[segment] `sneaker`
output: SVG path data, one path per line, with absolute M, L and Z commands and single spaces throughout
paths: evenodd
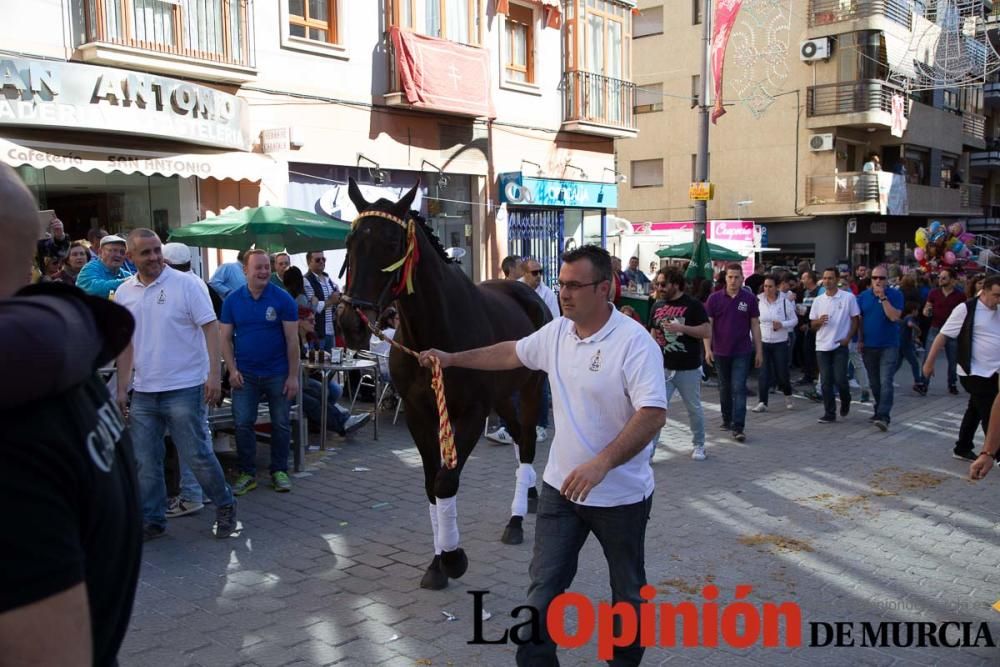
M 720 430 L 725 431 L 732 431 L 732 427 L 730 423 L 724 423 L 720 425 Z
M 747 439 L 743 431 L 734 431 L 732 436 L 735 441 L 739 442 L 743 442 Z
M 956 385 L 949 385 L 948 390 L 950 394 L 954 395 L 958 395 L 959 393 L 958 389 Z
M 703 446 L 699 447 L 694 447 L 691 457 L 694 460 L 698 461 L 702 461 L 706 459 L 706 455 L 705 450 Z
M 147 524 L 143 526 L 142 537 L 144 543 L 162 536 L 165 534 L 165 527 Z
M 793 383 L 797 386 L 810 386 L 814 384 L 814 379 L 804 377 Z
M 874 414 L 868 417 L 867 416 L 867 421 L 870 423 L 874 422 L 877 418 Z
M 872 421 L 873 425 L 881 431 L 885 432 L 888 428 L 888 423 L 881 419 L 876 419 Z
M 763 403 L 764 402 L 759 402 L 751 411 L 755 413 L 760 413 L 767 412 L 768 408 L 767 404 Z
M 866 391 L 861 392 L 860 403 L 864 404 L 872 402 L 871 401 L 870 393 Z
M 487 440 L 500 445 L 509 445 L 514 444 L 513 438 L 512 438 L 504 427 L 500 427 L 485 436 Z
M 842 418 L 847 416 L 850 411 L 850 401 L 841 403 L 840 409 L 840 415 Z
M 977 459 L 978 455 L 974 451 L 970 450 L 960 451 L 956 449 L 953 449 L 953 458 L 960 460 L 973 461 Z
M 547 428 L 540 426 L 536 426 L 536 442 L 544 442 L 548 437 L 548 433 Z
M 357 415 L 353 415 L 346 420 L 344 424 L 344 432 L 346 436 L 358 430 L 370 421 L 371 416 L 370 412 Z
M 912 386 L 912 390 L 916 393 L 921 396 L 926 396 L 928 390 L 926 384 L 916 383 Z
M 237 496 L 241 496 L 257 488 L 257 482 L 255 477 L 246 473 L 241 473 L 232 487 L 233 494 Z
M 818 423 L 823 424 L 830 424 L 835 423 L 836 419 L 835 417 L 829 416 L 824 415 L 817 420 Z
M 290 492 L 292 487 L 290 479 L 286 471 L 278 471 L 271 474 L 272 483 L 272 487 L 276 492 L 283 493 Z
M 803 395 L 808 399 L 812 401 L 817 403 L 822 402 L 822 398 L 820 394 L 813 390 L 803 392 Z
M 218 508 L 216 514 L 216 537 L 220 539 L 228 538 L 237 529 L 236 510 L 236 503 L 235 501 L 230 505 Z
M 791 396 L 786 396 L 784 400 L 785 400 L 785 405 L 787 410 L 791 410 L 794 408 L 794 404 L 793 400 Z
M 203 509 L 204 503 L 197 503 L 185 500 L 179 496 L 175 496 L 168 499 L 166 513 L 167 518 L 175 518 L 195 513 Z

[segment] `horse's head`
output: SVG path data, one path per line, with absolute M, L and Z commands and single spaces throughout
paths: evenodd
M 365 349 L 369 340 L 368 331 L 358 314 L 359 309 L 373 324 L 380 314 L 405 288 L 408 271 L 412 271 L 416 259 L 412 245 L 416 243 L 409 218 L 410 208 L 416 196 L 419 182 L 397 202 L 380 199 L 373 203 L 367 203 L 353 178 L 349 180 L 348 193 L 358 212 L 347 240 L 347 287 L 344 294 L 345 307 L 338 310 L 339 330 L 350 348 Z

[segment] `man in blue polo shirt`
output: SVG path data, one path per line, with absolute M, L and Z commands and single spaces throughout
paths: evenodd
M 894 397 L 893 376 L 899 351 L 900 337 L 899 323 L 904 305 L 904 296 L 900 290 L 888 288 L 887 268 L 879 266 L 872 271 L 870 288 L 861 293 L 857 298 L 862 320 L 859 336 L 858 348 L 862 351 L 863 361 L 869 376 L 870 384 L 875 401 L 875 411 L 871 420 L 874 426 L 883 431 L 887 431 Z
M 270 283 L 270 260 L 264 250 L 250 250 L 245 253 L 244 262 L 247 284 L 233 291 L 225 300 L 222 311 L 221 328 L 223 353 L 233 391 L 233 409 L 240 474 L 232 490 L 237 495 L 243 495 L 256 487 L 256 438 L 254 430 L 259 402 L 263 396 L 268 402 L 271 425 L 271 455 L 270 470 L 273 488 L 280 493 L 292 490 L 287 472 L 290 443 L 290 400 L 298 394 L 299 357 L 297 323 L 297 306 L 288 293 Z

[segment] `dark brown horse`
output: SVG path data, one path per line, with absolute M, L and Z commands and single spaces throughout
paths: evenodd
M 347 242 L 347 285 L 344 298 L 348 305 L 338 312 L 339 329 L 350 348 L 366 349 L 370 337 L 355 309 L 361 310 L 372 323 L 388 304 L 397 299 L 401 320 L 394 339 L 415 351 L 435 348 L 450 352 L 477 348 L 527 336 L 552 319 L 548 309 L 529 286 L 519 282 L 494 280 L 475 285 L 445 253 L 437 239 L 416 212 L 409 211 L 416 194 L 416 186 L 397 203 L 382 199 L 372 203 L 365 201 L 352 178 L 348 192 L 359 213 Z M 506 545 L 523 542 L 522 522 L 530 497 L 537 497 L 533 464 L 544 374 L 523 369 L 495 373 L 448 367 L 444 372 L 446 401 L 453 429 L 458 461 L 453 470 L 443 465 L 438 436 L 438 413 L 429 370 L 421 367 L 413 357 L 393 347 L 389 358 L 391 377 L 405 405 L 407 424 L 422 459 L 436 553 L 421 582 L 423 588 L 438 589 L 445 587 L 449 578 L 462 577 L 469 563 L 459 544 L 456 498 L 461 471 L 483 431 L 486 418 L 493 408 L 507 422 L 508 430 L 519 447 L 512 514 L 501 539 Z M 521 395 L 517 411 L 511 398 L 516 390 Z

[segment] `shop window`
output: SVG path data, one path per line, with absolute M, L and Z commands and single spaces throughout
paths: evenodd
M 645 84 L 636 88 L 635 104 L 632 110 L 636 113 L 643 113 L 658 112 L 663 110 L 663 96 L 662 83 L 655 83 L 653 84 Z
M 703 21 L 703 4 L 704 0 L 691 0 L 692 4 L 692 25 L 700 25 Z
M 641 10 L 640 14 L 634 19 L 634 37 L 639 38 L 652 35 L 662 34 L 664 29 L 663 6 L 658 6 Z
M 291 36 L 327 43 L 337 43 L 338 39 L 337 28 L 337 0 L 288 0 L 289 26 L 289 32 Z
M 904 152 L 902 161 L 907 182 L 912 184 L 929 185 L 930 173 L 930 154 L 929 150 L 923 148 L 912 146 L 907 146 Z
M 421 34 L 469 45 L 480 45 L 482 0 L 391 0 L 391 16 L 394 26 L 410 29 Z
M 652 187 L 662 187 L 663 183 L 663 159 L 650 159 L 646 160 L 635 160 L 631 162 L 631 174 L 630 183 L 633 188 Z
M 959 156 L 952 154 L 942 154 L 941 158 L 940 181 L 939 185 L 942 187 L 957 187 L 959 182 L 958 175 L 958 168 Z
M 535 23 L 533 10 L 528 7 L 511 4 L 505 20 L 505 31 L 506 61 L 505 72 L 508 80 L 525 83 L 534 83 L 534 39 Z

